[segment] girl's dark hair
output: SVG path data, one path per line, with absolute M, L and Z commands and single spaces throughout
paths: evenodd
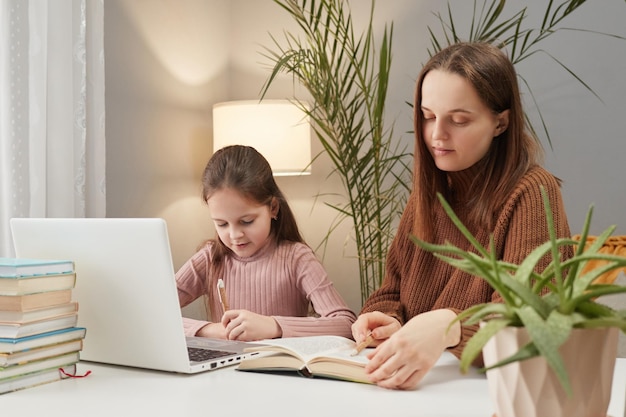
M 483 170 L 480 181 L 473 181 L 470 190 L 463 190 L 463 194 L 472 198 L 468 203 L 470 210 L 469 222 L 492 230 L 495 221 L 494 214 L 503 204 L 520 179 L 531 167 L 540 163 L 543 155 L 541 146 L 526 125 L 515 69 L 505 53 L 492 44 L 480 42 L 461 42 L 447 47 L 430 58 L 421 71 L 417 81 L 414 102 L 415 162 L 413 179 L 414 183 L 413 192 L 417 194 L 417 207 L 415 215 L 414 233 L 426 240 L 432 240 L 435 233 L 430 215 L 438 202 L 436 195 L 438 191 L 449 201 L 454 198 L 449 182 L 448 173 L 437 168 L 424 140 L 422 126 L 424 119 L 421 109 L 422 95 L 422 87 L 425 76 L 432 70 L 438 70 L 458 75 L 469 82 L 485 105 L 495 113 L 500 113 L 509 109 L 509 121 L 508 128 L 494 140 L 486 156 L 480 162 Z
M 215 152 L 206 165 L 202 177 L 202 197 L 205 203 L 217 191 L 228 188 L 238 191 L 245 198 L 271 208 L 274 204 L 278 204 L 279 210 L 276 218 L 272 220 L 270 234 L 273 240 L 277 243 L 284 241 L 300 242 L 304 243 L 293 214 L 283 194 L 276 183 L 270 166 L 267 160 L 253 147 L 240 145 L 233 145 L 222 148 Z M 209 241 L 213 243 L 213 255 L 211 265 L 211 273 L 207 276 L 214 278 L 207 283 L 208 294 L 211 294 L 223 269 L 223 259 L 230 251 L 217 236 Z

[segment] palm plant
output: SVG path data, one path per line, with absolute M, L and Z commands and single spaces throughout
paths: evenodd
M 338 204 L 325 202 L 338 213 L 322 243 L 326 247 L 332 232 L 346 219 L 351 218 L 359 265 L 362 303 L 380 284 L 384 274 L 384 259 L 394 233 L 395 225 L 404 205 L 409 188 L 411 155 L 394 136 L 393 126 L 385 127 L 385 106 L 391 61 L 391 50 L 393 27 L 385 27 L 380 44 L 376 44 L 373 31 L 374 0 L 371 7 L 369 24 L 363 34 L 355 34 L 351 13 L 344 0 L 274 0 L 278 5 L 291 15 L 301 30 L 301 35 L 284 31 L 284 43 L 271 36 L 276 50 L 266 49 L 266 55 L 273 63 L 273 69 L 262 90 L 263 97 L 279 73 L 288 73 L 308 91 L 312 100 L 310 108 L 298 99 L 292 99 L 311 119 L 313 129 L 334 166 L 332 174 L 338 175 L 343 183 L 347 202 Z
M 566 0 L 557 4 L 552 0 L 545 2 L 533 3 L 533 6 L 540 4 L 545 8 L 540 26 L 536 28 L 527 28 L 528 8 L 524 7 L 509 17 L 503 15 L 507 0 L 483 0 L 481 8 L 475 0 L 468 34 L 463 34 L 458 31 L 450 4 L 448 3 L 446 15 L 435 13 L 443 33 L 441 40 L 429 26 L 428 30 L 432 47 L 427 51 L 432 55 L 449 45 L 463 40 L 468 41 L 478 41 L 491 43 L 508 52 L 511 61 L 515 65 L 540 53 L 546 55 L 568 74 L 574 78 L 586 89 L 599 99 L 595 91 L 572 70 L 553 54 L 546 50 L 541 48 L 542 41 L 560 31 L 577 31 L 598 34 L 619 39 L 626 39 L 620 36 L 596 31 L 560 26 L 564 20 L 584 4 L 587 0 Z M 535 106 L 544 133 L 551 148 L 553 148 L 546 122 L 542 114 L 535 96 L 526 79 L 518 73 L 520 79 L 527 90 Z M 529 128 L 537 135 L 527 115 L 526 119 Z M 468 18 L 464 15 L 463 20 Z

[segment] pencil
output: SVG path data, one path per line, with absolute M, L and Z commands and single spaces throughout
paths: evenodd
M 355 356 L 357 355 L 370 344 L 373 342 L 374 338 L 371 332 L 370 332 L 366 338 L 366 339 L 357 345 L 351 354 L 351 356 Z
M 222 305 L 224 312 L 225 312 L 229 310 L 229 306 L 224 283 L 222 279 L 219 279 L 217 284 L 219 299 Z

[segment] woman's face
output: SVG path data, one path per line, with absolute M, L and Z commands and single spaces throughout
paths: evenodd
M 464 170 L 472 166 L 485 156 L 494 138 L 504 132 L 508 126 L 508 110 L 498 114 L 491 111 L 481 100 L 472 85 L 462 77 L 456 74 L 439 70 L 432 70 L 425 75 L 422 85 L 422 95 L 421 110 L 423 119 L 422 132 L 425 143 L 434 159 L 436 166 L 440 169 L 448 172 Z
M 207 201 L 210 213 L 220 240 L 239 257 L 250 257 L 259 251 L 267 242 L 270 235 L 272 218 L 277 214 L 278 210 L 252 201 L 244 197 L 239 191 L 229 188 L 217 190 Z

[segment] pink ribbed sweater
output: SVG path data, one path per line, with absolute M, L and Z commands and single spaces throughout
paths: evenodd
M 451 309 L 457 313 L 476 304 L 502 300 L 484 280 L 456 269 L 416 246 L 409 238 L 414 223 L 415 199 L 413 194 L 409 199 L 399 225 L 397 233 L 388 253 L 385 278 L 381 288 L 371 295 L 363 307 L 362 312 L 379 311 L 389 314 L 404 323 L 416 315 L 435 309 Z M 467 221 L 468 206 L 453 204 L 454 211 L 484 247 L 489 247 L 489 235 L 493 234 L 497 258 L 517 265 L 536 247 L 550 239 L 539 186 L 544 186 L 548 194 L 558 237 L 569 237 L 570 232 L 558 182 L 551 174 L 541 167 L 535 167 L 526 173 L 499 212 L 494 230 L 472 230 Z M 469 250 L 471 246 L 448 217 L 440 205 L 433 217 L 436 233 L 436 243 L 441 244 L 448 241 L 464 250 Z M 477 326 L 463 326 L 462 339 L 458 345 L 450 349 L 456 356 L 460 355 L 467 341 L 477 330 Z M 471 171 L 455 173 L 456 184 L 479 179 Z M 538 269 L 543 270 L 550 259 L 544 258 Z M 563 257 L 571 256 L 571 248 L 563 250 Z
M 302 243 L 284 242 L 278 245 L 272 242 L 251 257 L 241 258 L 232 253 L 224 259 L 224 272 L 222 278 L 225 284 L 230 309 L 244 309 L 260 314 L 274 317 L 282 330 L 283 337 L 329 334 L 338 335 L 351 338 L 351 326 L 356 317 L 346 304 L 331 282 L 324 268 L 310 247 Z M 212 243 L 208 243 L 188 260 L 176 274 L 176 279 L 180 304 L 182 308 L 207 293 L 206 278 L 210 271 Z M 209 322 L 184 318 L 185 335 L 192 336 Z M 213 292 L 211 309 L 212 316 L 221 317 L 222 310 L 216 288 L 209 288 Z M 319 317 L 309 317 L 309 301 Z

